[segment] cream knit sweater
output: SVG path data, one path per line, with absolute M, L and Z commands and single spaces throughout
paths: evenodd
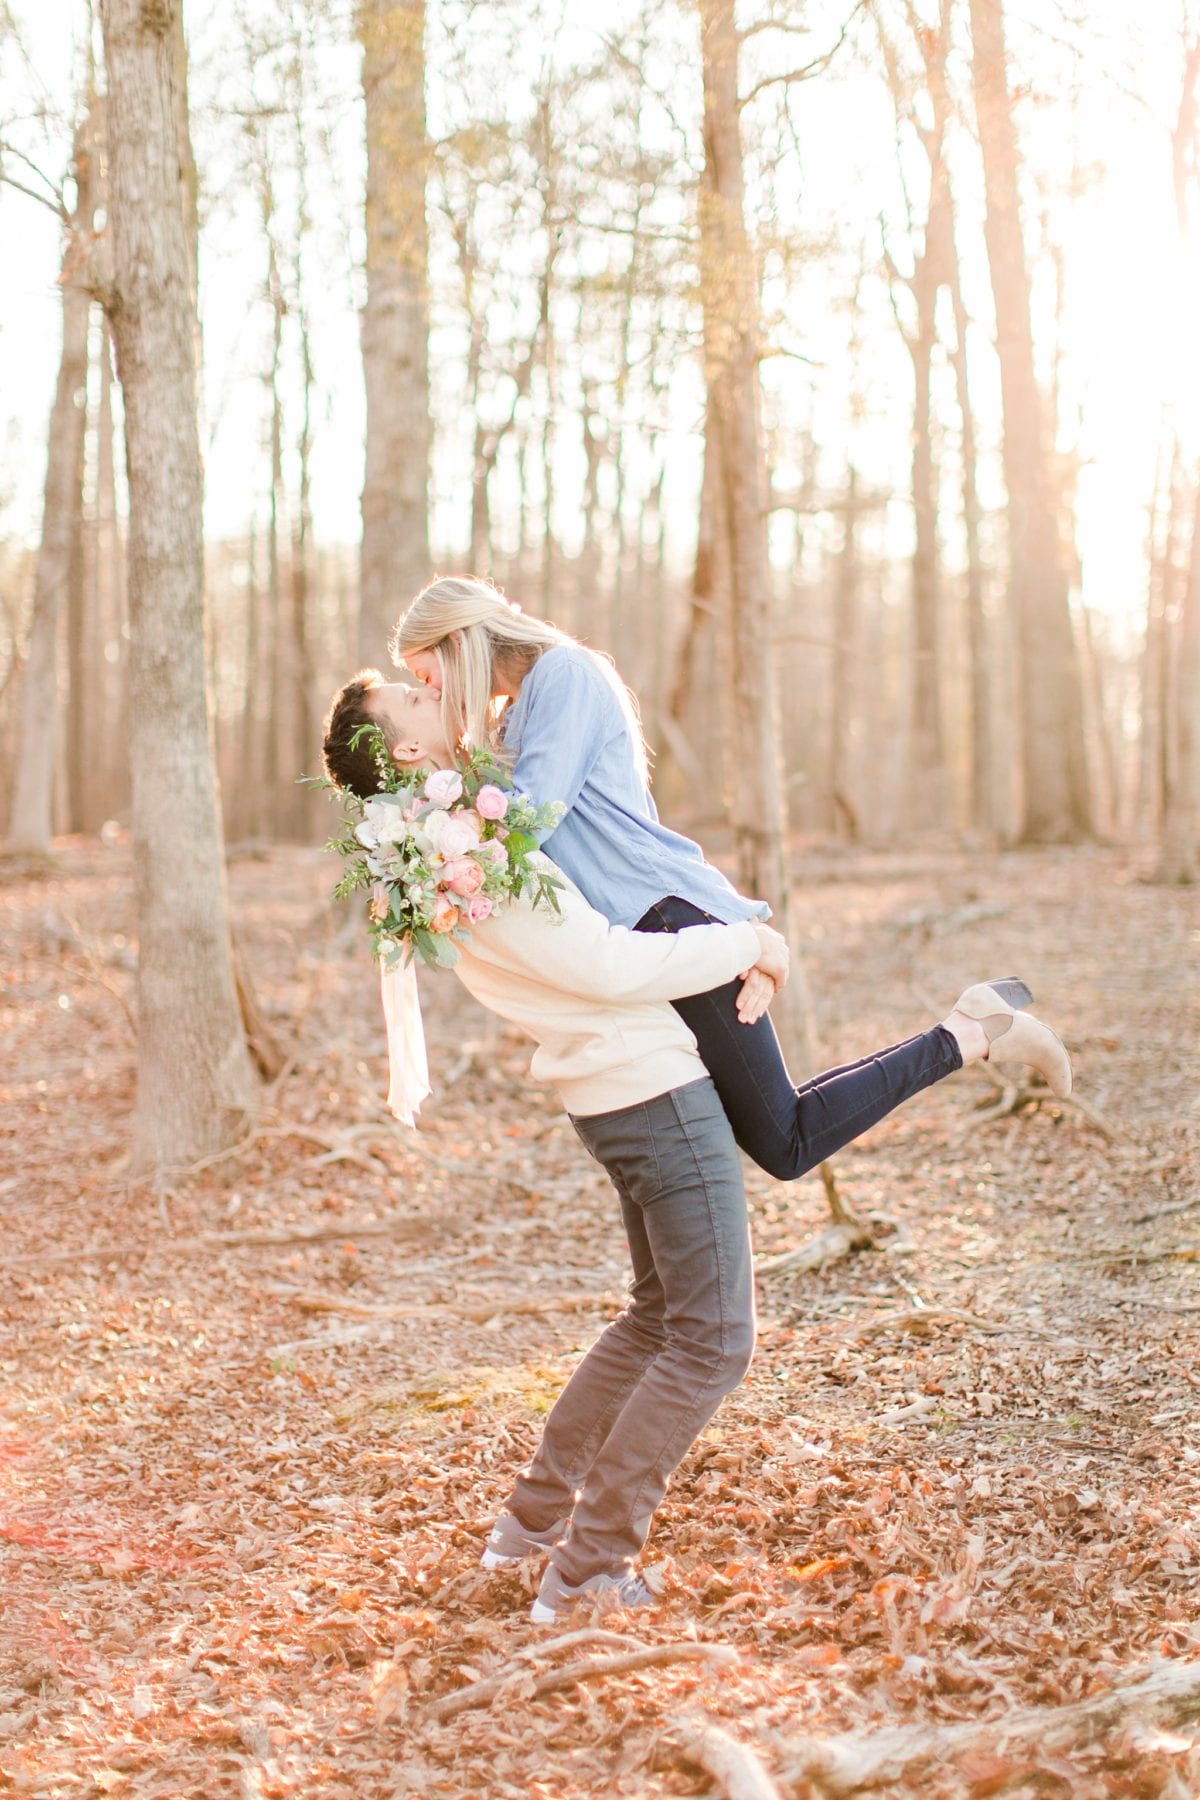
M 611 925 L 564 876 L 559 915 L 521 900 L 473 928 L 454 971 L 479 1003 L 523 1029 L 539 1045 L 530 1065 L 534 1079 L 556 1085 L 568 1112 L 584 1117 L 640 1103 L 706 1075 L 693 1035 L 668 1002 L 727 982 L 756 963 L 761 949 L 752 922 L 695 926 L 676 934 L 643 933 Z

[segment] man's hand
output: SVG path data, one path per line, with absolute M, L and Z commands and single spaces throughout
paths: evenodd
M 787 981 L 790 964 L 790 955 L 786 941 L 781 934 L 759 921 L 754 921 L 754 928 L 759 938 L 761 954 L 757 963 L 743 974 L 743 983 L 736 1002 L 739 1021 L 748 1024 L 754 1023 L 766 1012 L 774 995 Z

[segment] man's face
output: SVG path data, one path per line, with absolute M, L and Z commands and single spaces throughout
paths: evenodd
M 431 688 L 436 693 L 440 693 L 442 684 L 442 671 L 437 653 L 432 648 L 411 652 L 404 659 L 408 668 L 418 682 Z
M 451 767 L 454 757 L 446 741 L 440 714 L 440 695 L 433 687 L 390 682 L 371 689 L 364 699 L 364 704 L 372 720 L 382 728 L 395 761 L 401 766 Z

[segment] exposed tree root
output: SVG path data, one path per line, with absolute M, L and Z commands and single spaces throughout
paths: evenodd
M 522 1698 L 534 1698 L 556 1689 L 641 1668 L 686 1661 L 700 1661 L 727 1667 L 740 1661 L 738 1652 L 730 1646 L 693 1642 L 646 1646 L 597 1660 L 578 1660 L 537 1676 L 525 1666 L 513 1666 L 441 1698 L 428 1709 L 426 1716 L 437 1723 L 471 1707 L 487 1705 L 506 1691 Z
M 696 1714 L 682 1714 L 671 1717 L 669 1723 L 685 1757 L 713 1777 L 726 1800 L 780 1800 L 780 1793 L 754 1751 L 707 1718 Z
M 1084 1748 L 1132 1723 L 1185 1724 L 1200 1720 L 1200 1661 L 1158 1663 L 1102 1694 L 1059 1707 L 1015 1709 L 996 1719 L 932 1728 L 922 1726 L 883 1730 L 869 1734 L 788 1740 L 786 1778 L 790 1783 L 808 1779 L 830 1795 L 852 1794 L 864 1788 L 897 1785 L 918 1765 L 946 1765 L 965 1753 L 987 1750 L 996 1755 L 1020 1755 L 1022 1745 L 1035 1745 L 1038 1758 Z
M 860 1220 L 852 1224 L 830 1224 L 814 1237 L 795 1249 L 775 1255 L 756 1259 L 755 1271 L 760 1277 L 792 1271 L 807 1272 L 831 1265 L 857 1250 L 872 1247 L 876 1244 L 876 1234 L 870 1225 Z

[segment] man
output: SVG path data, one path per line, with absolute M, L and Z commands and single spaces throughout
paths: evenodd
M 541 1443 L 491 1533 L 482 1561 L 492 1569 L 543 1554 L 549 1558 L 531 1614 L 547 1623 L 581 1600 L 647 1606 L 654 1597 L 633 1569 L 670 1476 L 721 1402 L 748 1370 L 754 1343 L 753 1271 L 740 1160 L 730 1127 L 688 1029 L 669 1002 L 742 976 L 739 1016 L 753 1022 L 788 974 L 785 940 L 761 921 L 696 926 L 676 934 L 647 934 L 612 926 L 564 879 L 559 915 L 517 900 L 473 928 L 454 971 L 480 1003 L 525 1030 L 538 1044 L 531 1071 L 557 1087 L 582 1143 L 607 1170 L 617 1191 L 633 1269 L 629 1303 L 585 1355 L 549 1415 Z M 326 722 L 324 752 L 330 778 L 366 798 L 379 786 L 371 758 L 349 741 L 359 724 L 377 724 L 398 767 L 453 767 L 437 694 L 364 671 L 337 694 Z

